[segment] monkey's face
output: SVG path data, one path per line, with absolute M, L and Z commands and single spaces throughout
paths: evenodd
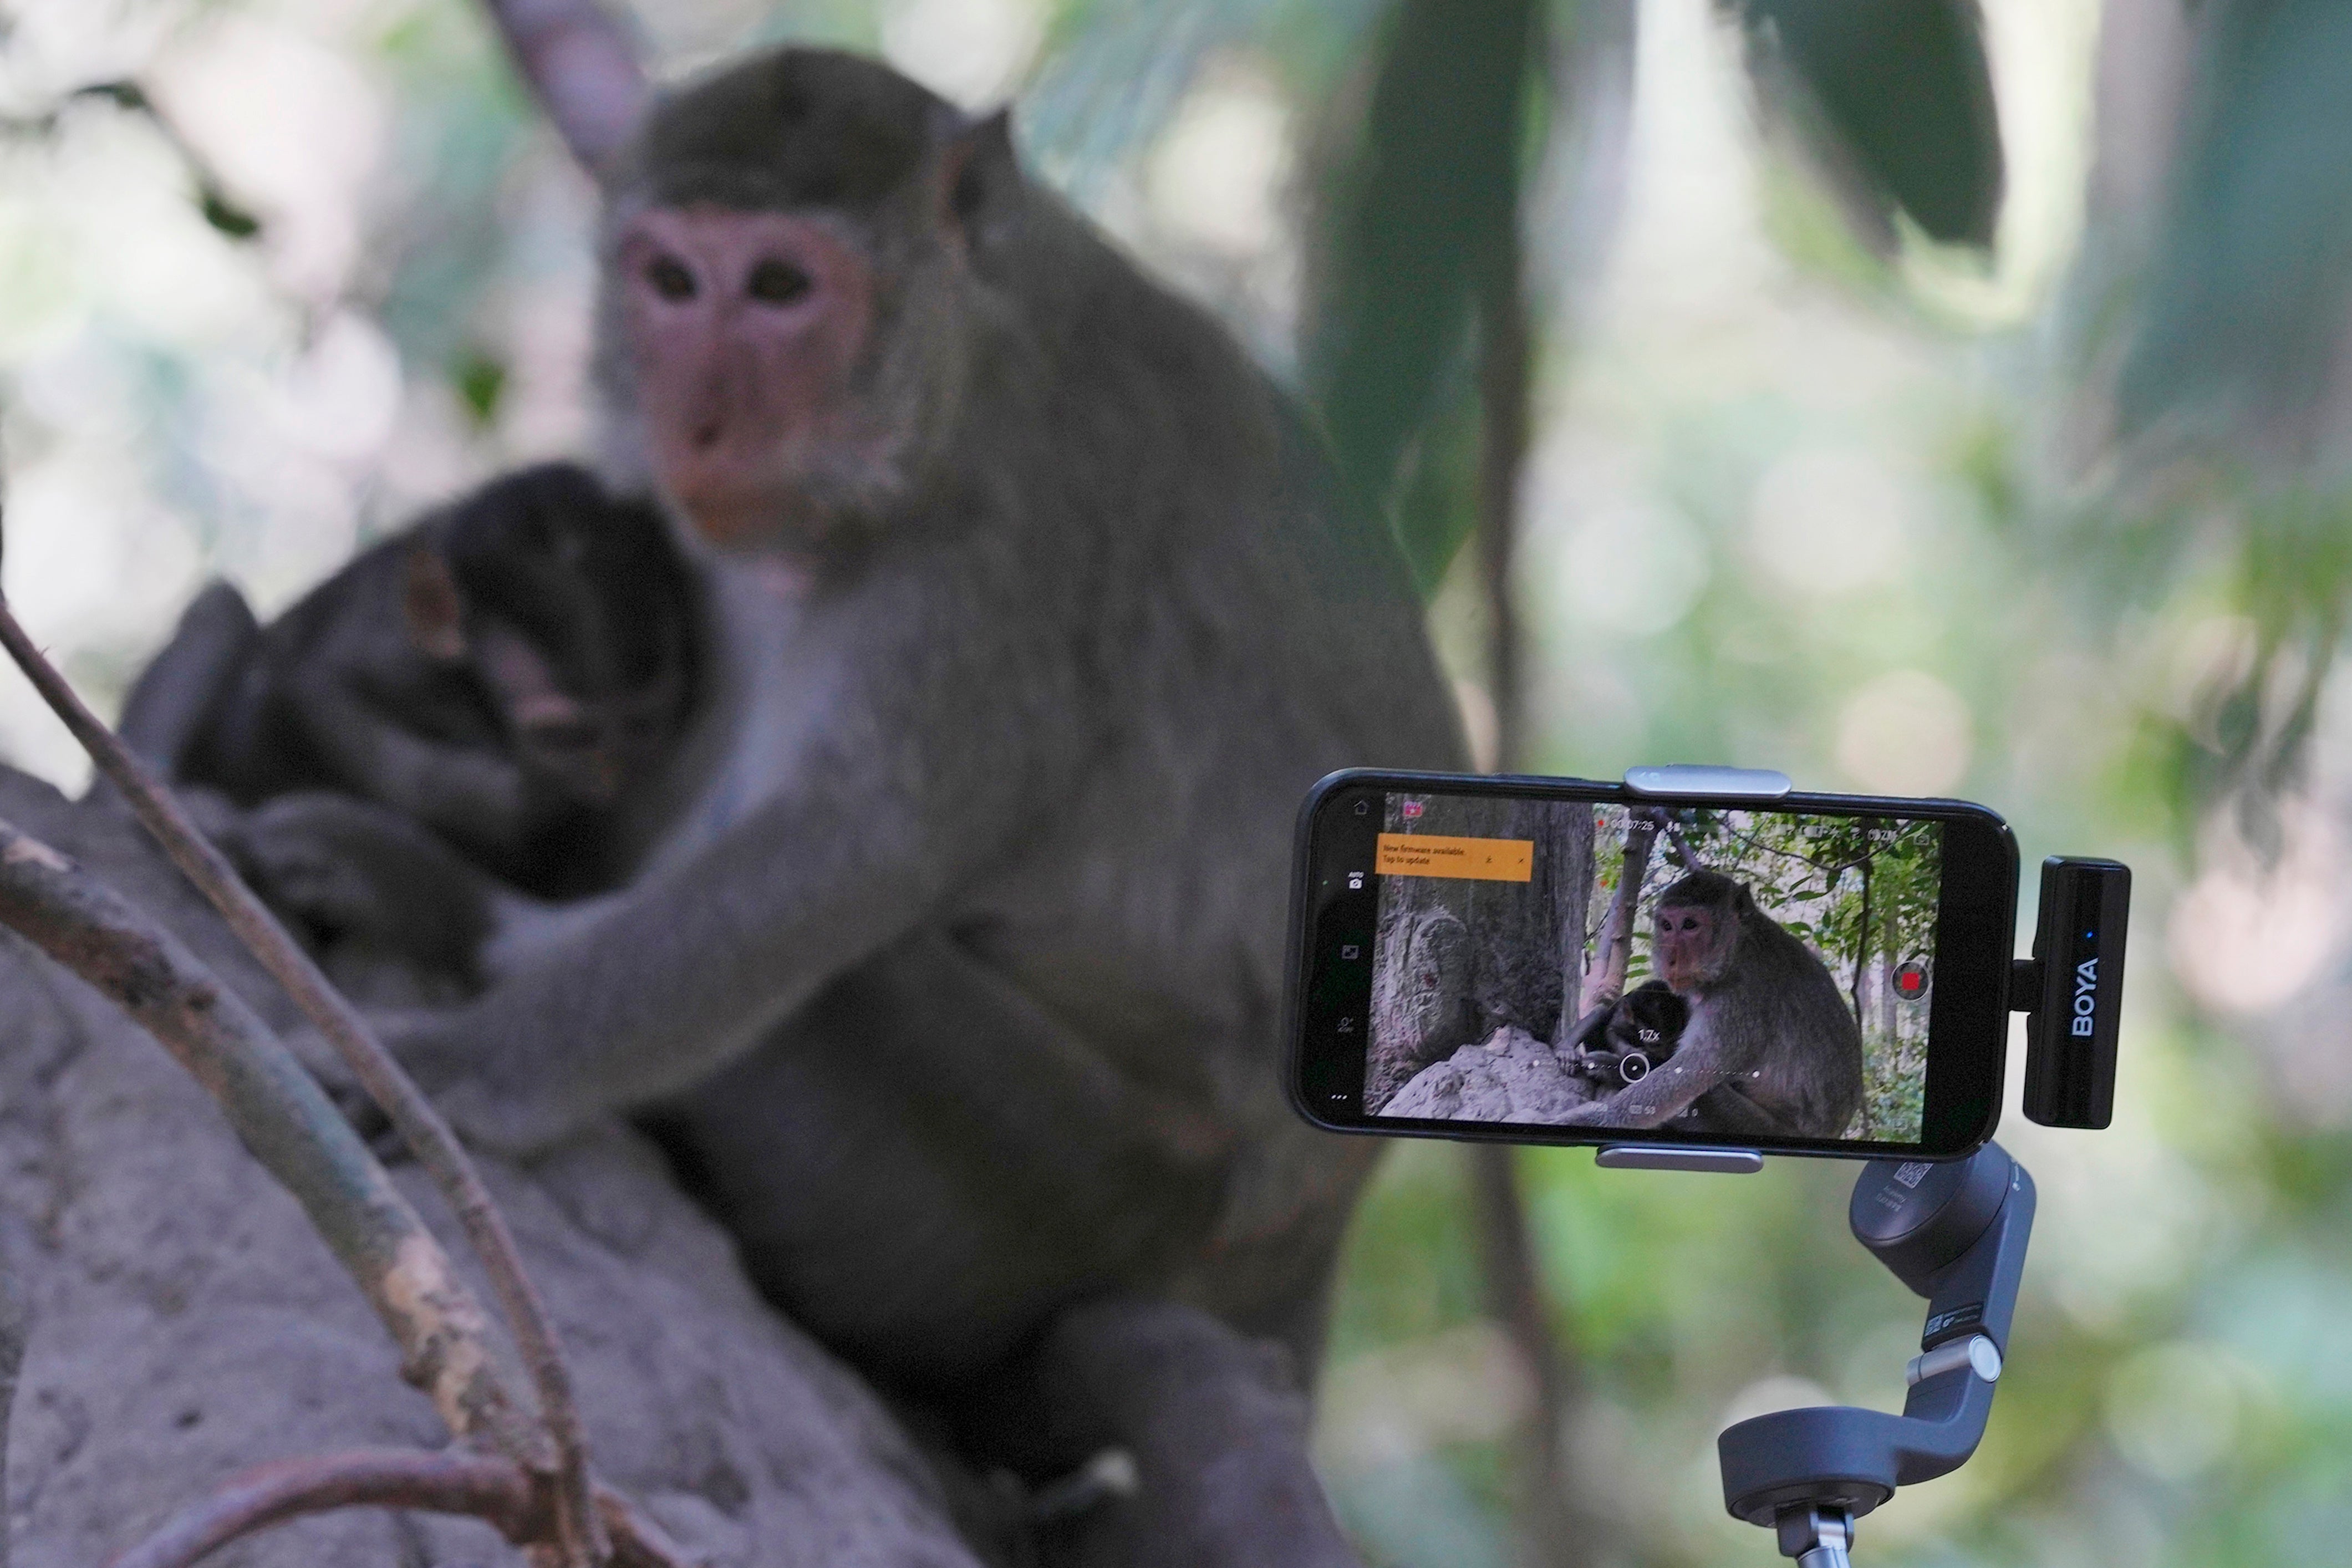
M 652 463 L 665 489 L 706 541 L 730 551 L 815 548 L 848 510 L 858 477 L 888 465 L 887 442 L 866 435 L 854 383 L 876 320 L 875 269 L 845 228 L 820 216 L 704 205 L 643 210 L 621 230 L 614 254 L 616 300 Z
M 1686 993 L 1717 978 L 1722 973 L 1737 924 L 1715 908 L 1685 905 L 1662 906 L 1657 911 L 1654 941 L 1654 956 L 1658 973 L 1675 993 Z
M 667 719 L 667 692 L 636 693 L 569 690 L 547 651 L 510 626 L 490 619 L 476 629 L 471 655 L 524 774 L 542 791 L 541 808 L 607 806 L 643 773 L 645 762 L 635 730 L 656 715 Z
M 401 589 L 407 634 L 415 652 L 462 678 L 530 789 L 532 809 L 556 816 L 575 807 L 605 807 L 659 764 L 686 722 L 692 694 L 692 595 L 686 571 L 661 516 L 648 505 L 608 495 L 593 475 L 571 464 L 550 464 L 508 475 L 458 502 L 405 552 Z
M 767 557 L 788 581 L 851 559 L 885 530 L 952 525 L 958 508 L 927 503 L 997 459 L 992 451 L 961 464 L 949 455 L 968 430 L 984 346 L 1016 323 L 997 284 L 1026 191 L 1003 114 L 976 121 L 886 66 L 832 51 L 786 48 L 751 57 L 655 105 L 610 184 L 599 363 L 626 443 L 644 455 L 664 495 L 713 546 Z

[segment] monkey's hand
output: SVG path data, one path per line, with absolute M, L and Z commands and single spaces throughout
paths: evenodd
M 435 1026 L 448 1016 L 444 1011 L 421 1009 L 370 1010 L 367 1019 L 381 1041 L 469 1146 L 501 1154 L 521 1155 L 551 1146 L 585 1123 L 586 1116 L 567 1115 L 562 1108 L 491 1081 L 479 1073 L 482 1056 Z M 406 1152 L 386 1117 L 335 1048 L 308 1026 L 290 1031 L 286 1043 L 354 1127 L 388 1159 Z
M 540 820 L 532 791 L 518 761 L 494 752 L 434 740 L 415 727 L 416 721 L 366 699 L 345 672 L 323 665 L 300 673 L 289 692 L 298 721 L 342 788 L 503 861 L 512 859 Z
M 566 1091 L 563 1082 L 513 1082 L 499 1072 L 502 1055 L 493 1047 L 485 1047 L 461 1026 L 463 1013 L 415 1013 L 402 1016 L 383 1042 L 470 1147 L 518 1158 L 550 1149 L 587 1127 L 604 1107 Z
M 405 1156 L 408 1152 L 385 1115 L 339 1051 L 315 1028 L 306 1024 L 285 1031 L 281 1037 L 288 1049 L 319 1084 L 340 1112 L 369 1142 L 380 1157 L 391 1162 Z M 383 1011 L 370 1009 L 366 1019 L 377 1037 L 398 1058 L 401 1041 L 426 1015 L 407 1010 Z
M 585 1121 L 530 1117 L 529 1106 L 505 1103 L 504 1090 L 464 1074 L 465 1053 L 436 1046 L 432 1037 L 432 1010 L 369 1010 L 368 1022 L 381 1041 L 469 1146 L 495 1153 L 519 1155 L 552 1146 Z M 307 1024 L 284 1032 L 284 1044 L 325 1091 L 335 1107 L 385 1163 L 397 1163 L 414 1155 L 338 1050 Z
M 426 829 L 394 812 L 352 797 L 323 793 L 284 795 L 241 816 L 220 833 L 222 847 L 255 891 L 319 953 L 354 949 L 410 964 L 428 976 L 453 980 L 468 991 L 477 985 L 479 952 L 494 923 L 500 889 L 492 879 L 463 860 Z

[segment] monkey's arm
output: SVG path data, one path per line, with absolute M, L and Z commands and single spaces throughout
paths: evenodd
M 460 843 L 512 854 L 530 830 L 529 793 L 520 768 L 507 755 L 436 741 L 404 726 L 395 715 L 382 710 L 353 683 L 352 672 L 323 659 L 294 679 L 289 695 L 305 733 L 343 787 L 432 827 Z
M 835 976 L 940 911 L 950 894 L 1000 858 L 1013 837 L 1053 819 L 1064 782 L 1084 764 L 1089 740 L 1070 714 L 1066 653 L 1026 646 L 1049 634 L 1036 623 L 1011 627 L 936 573 L 930 582 L 880 582 L 811 612 L 779 681 L 792 684 L 795 712 L 770 797 L 703 852 L 648 877 L 589 925 L 522 959 L 480 999 L 404 1042 L 403 1053 L 469 1133 L 489 1145 L 523 1150 L 553 1141 L 598 1113 L 676 1091 L 740 1053 Z
M 1603 1100 L 1586 1102 L 1557 1119 L 1560 1124 L 1648 1129 L 1663 1125 L 1733 1076 L 1706 1052 L 1695 1052 L 1686 1043 L 1670 1061 Z
M 1672 1058 L 1640 1079 L 1604 1099 L 1581 1104 L 1559 1119 L 1561 1124 L 1649 1129 L 1663 1125 L 1710 1092 L 1738 1078 L 1747 1055 L 1738 1034 L 1728 1035 L 1715 1026 L 1713 1014 L 1737 1010 L 1732 998 L 1717 996 L 1705 1005 L 1706 1011 L 1694 1016 Z

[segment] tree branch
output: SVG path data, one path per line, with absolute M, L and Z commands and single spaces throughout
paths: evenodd
M 637 49 L 625 28 L 592 0 L 484 0 L 484 5 L 516 66 L 574 157 L 593 173 L 603 173 L 633 133 L 651 94 Z
M 300 1517 L 351 1507 L 376 1507 L 473 1517 L 489 1523 L 512 1543 L 525 1545 L 546 1539 L 553 1525 L 547 1494 L 528 1471 L 510 1460 L 482 1456 L 392 1449 L 362 1449 L 260 1465 L 234 1478 L 210 1496 L 173 1515 L 142 1542 L 111 1560 L 108 1568 L 186 1568 L 228 1542 Z M 614 1568 L 687 1568 L 692 1558 L 611 1490 L 599 1487 L 595 1500 L 614 1543 Z
M 108 1568 L 186 1568 L 214 1550 L 244 1536 L 302 1516 L 346 1507 L 379 1507 L 469 1516 L 489 1521 L 509 1542 L 523 1543 L 544 1535 L 550 1523 L 529 1475 L 512 1461 L 480 1456 L 396 1450 L 362 1450 L 267 1464 L 241 1473 L 210 1496 L 172 1516 L 152 1534 L 113 1560 Z
M 0 599 L 0 643 L 173 861 L 339 1054 L 440 1190 L 488 1274 L 534 1388 L 553 1454 L 530 1442 L 509 1451 L 535 1468 L 551 1468 L 558 1479 L 563 1560 L 576 1565 L 600 1564 L 609 1553 L 602 1522 L 591 1500 L 585 1436 L 554 1331 L 505 1222 L 450 1127 L 379 1041 L 354 1007 L 340 994 L 192 822 L 153 773 L 99 721 L 30 639 L 4 597 Z M 272 1038 L 269 1044 L 294 1071 L 300 1071 Z M 312 1083 L 317 1103 L 341 1122 Z M 442 1258 L 444 1280 L 455 1287 Z
M 1617 888 L 1602 920 L 1595 948 L 1594 983 L 1587 987 L 1586 1000 L 1596 1008 L 1614 1003 L 1622 994 L 1629 968 L 1633 930 L 1638 904 L 1661 820 L 1655 815 L 1638 808 L 1629 814 Z
M 544 1445 L 500 1373 L 486 1315 L 418 1216 L 348 1122 L 257 1015 L 175 937 L 53 848 L 0 820 L 0 921 L 116 1003 L 212 1094 L 246 1145 L 297 1201 L 383 1321 L 402 1354 L 404 1375 L 429 1394 L 453 1434 L 483 1439 L 520 1458 Z
M 1503 239 L 1484 260 L 1474 284 L 1481 423 L 1477 489 L 1479 561 L 1487 626 L 1486 658 L 1489 691 L 1496 717 L 1496 767 L 1516 773 L 1528 763 L 1523 638 L 1514 589 L 1521 490 L 1529 441 L 1533 354 L 1515 184 Z M 1550 1320 L 1513 1150 L 1507 1145 L 1479 1143 L 1470 1150 L 1472 1193 L 1489 1309 L 1522 1357 L 1534 1384 L 1535 1407 L 1525 1440 L 1517 1510 L 1526 1560 L 1555 1568 L 1586 1568 L 1595 1561 L 1597 1534 L 1561 1466 L 1561 1442 L 1581 1402 L 1581 1369 L 1574 1347 L 1562 1342 Z M 1563 999 L 1575 997 L 1575 977 L 1564 974 Z M 1554 1031 L 1569 1024 L 1570 999 Z M 1521 23 L 1534 36 L 1532 10 Z
M 143 116 L 188 172 L 202 216 L 227 239 L 242 242 L 257 238 L 265 228 L 261 219 L 230 195 L 213 164 L 152 99 L 143 85 L 135 79 L 119 79 L 89 84 L 72 90 L 55 106 L 35 114 L 0 116 L 0 138 L 47 139 L 57 132 L 68 106 L 81 100 L 106 100 L 123 111 Z

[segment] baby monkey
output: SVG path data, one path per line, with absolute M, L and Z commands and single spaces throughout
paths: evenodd
M 655 826 L 641 805 L 648 783 L 676 749 L 696 709 L 698 605 L 691 576 L 663 520 L 649 504 L 611 496 L 585 468 L 552 462 L 499 478 L 364 552 L 264 629 L 232 586 L 215 583 L 192 605 L 172 643 L 136 683 L 124 710 L 123 736 L 176 783 L 211 787 L 243 807 L 297 792 L 331 791 L 365 799 L 420 824 L 483 870 L 543 899 L 576 896 L 617 885 Z
M 1596 1084 L 1602 1094 L 1638 1081 L 1673 1055 L 1689 1016 L 1688 1005 L 1660 980 L 1651 979 L 1629 990 L 1608 1014 L 1596 1020 L 1572 1046 L 1570 1071 Z

